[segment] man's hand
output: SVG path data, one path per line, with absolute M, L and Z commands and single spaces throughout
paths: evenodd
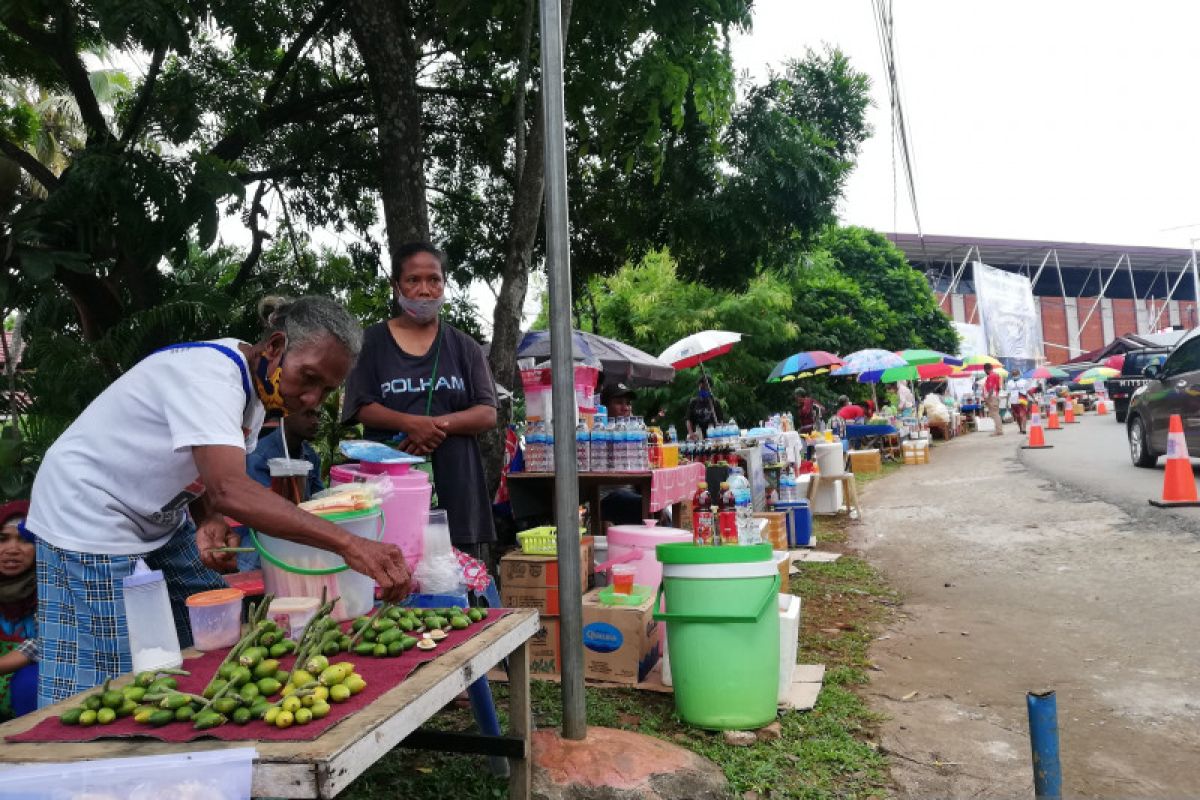
M 196 529 L 196 543 L 201 555 L 201 560 L 208 566 L 221 572 L 231 572 L 237 570 L 237 561 L 236 554 L 211 552 L 213 548 L 236 547 L 241 543 L 238 535 L 231 530 L 222 515 L 217 514 L 207 517 Z
M 407 435 L 401 444 L 401 450 L 417 455 L 424 455 L 430 453 L 440 445 L 446 437 L 446 432 L 433 417 L 411 416 L 405 431 Z
M 410 593 L 412 576 L 401 550 L 395 545 L 367 540 L 353 535 L 349 542 L 340 554 L 351 569 L 374 579 L 381 589 L 383 599 L 389 602 L 401 600 Z

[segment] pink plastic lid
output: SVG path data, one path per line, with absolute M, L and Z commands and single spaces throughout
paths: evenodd
M 657 527 L 652 520 L 646 520 L 647 525 L 622 525 L 610 527 L 607 532 L 609 549 L 614 546 L 636 546 L 644 548 L 652 548 L 660 544 L 674 542 L 691 542 L 693 537 L 690 531 L 676 528 L 664 527 Z

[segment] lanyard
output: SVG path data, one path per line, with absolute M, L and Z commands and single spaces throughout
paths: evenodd
M 437 380 L 437 375 L 440 358 L 440 351 L 443 333 L 439 322 L 439 328 L 435 348 L 435 356 L 431 376 L 430 386 L 427 397 L 427 402 L 425 416 L 431 416 L 432 402 Z
M 244 391 L 246 395 L 246 403 L 249 404 L 254 396 L 248 371 L 244 360 L 230 348 L 214 342 L 187 342 L 160 348 L 152 354 L 178 350 L 205 348 L 215 350 L 223 354 L 237 365 L 240 373 Z

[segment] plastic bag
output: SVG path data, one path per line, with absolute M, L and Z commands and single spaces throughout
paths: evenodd
M 445 511 L 440 509 L 430 511 L 424 534 L 424 543 L 421 558 L 413 577 L 423 594 L 461 594 L 466 593 L 462 566 L 452 548 L 449 529 Z
M 424 458 L 406 453 L 395 449 L 383 443 L 363 440 L 344 440 L 339 443 L 339 450 L 343 455 L 352 460 L 371 463 L 398 463 L 418 464 L 426 462 Z

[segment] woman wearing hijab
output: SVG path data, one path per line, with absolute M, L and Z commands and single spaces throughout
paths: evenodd
M 0 506 L 0 719 L 23 715 L 36 708 L 37 640 L 36 610 L 37 606 L 37 588 L 34 539 L 21 527 L 30 506 L 27 501 L 14 501 Z

